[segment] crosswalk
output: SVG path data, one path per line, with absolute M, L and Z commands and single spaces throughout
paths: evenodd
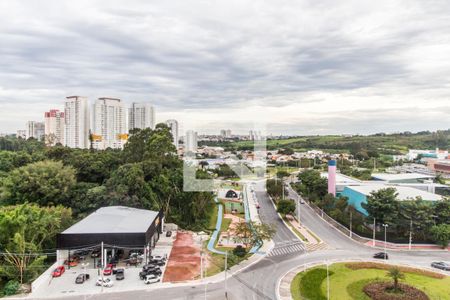
M 301 253 L 306 251 L 306 248 L 302 241 L 294 240 L 292 241 L 288 241 L 277 244 L 267 256 L 271 257 L 276 256 L 280 256 L 287 255 L 295 253 Z

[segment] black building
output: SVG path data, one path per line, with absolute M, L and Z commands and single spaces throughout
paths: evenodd
M 162 232 L 163 220 L 163 214 L 162 210 L 158 212 L 148 210 L 119 206 L 113 206 L 109 207 L 104 207 L 99 209 L 61 233 L 57 235 L 57 249 L 62 250 L 80 249 L 94 246 L 102 243 L 112 246 L 131 248 L 142 248 L 147 246 L 154 247 Z

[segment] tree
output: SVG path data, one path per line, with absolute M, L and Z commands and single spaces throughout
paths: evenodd
M 298 174 L 298 179 L 300 180 L 299 191 L 303 196 L 307 197 L 311 200 L 315 200 L 323 198 L 327 193 L 328 186 L 327 188 L 327 179 L 322 177 L 318 171 L 314 170 L 306 170 Z
M 442 224 L 434 226 L 433 226 L 430 231 L 434 241 L 440 245 L 444 248 L 445 248 L 449 245 L 450 237 L 450 224 Z
M 371 192 L 367 199 L 367 203 L 362 203 L 362 207 L 368 212 L 368 216 L 371 220 L 375 219 L 377 223 L 389 224 L 390 225 L 395 225 L 398 215 L 398 202 L 397 200 L 398 194 L 395 188 L 385 188 L 377 191 Z
M 54 207 L 40 207 L 35 204 L 23 204 L 15 206 L 6 206 L 0 207 L 0 243 L 3 253 L 3 262 L 0 266 L 0 275 L 9 278 L 18 278 L 21 283 L 31 280 L 46 268 L 43 264 L 46 257 L 42 255 L 43 249 L 50 249 L 55 247 L 55 238 L 56 234 L 67 228 L 72 222 L 71 213 L 71 209 L 60 206 Z
M 289 214 L 291 214 L 295 212 L 296 206 L 294 202 L 290 200 L 279 200 L 277 204 L 277 212 L 284 215 Z
M 272 179 L 268 179 L 266 182 L 266 188 L 267 192 L 270 196 L 276 200 L 280 198 L 282 196 L 283 190 L 283 182 L 280 180 Z
M 433 215 L 435 215 L 437 224 L 450 224 L 450 198 L 447 197 L 441 201 L 437 202 L 434 207 L 434 211 Z
M 242 243 L 247 249 L 251 246 L 253 246 L 265 240 L 269 240 L 274 236 L 275 232 L 273 225 L 263 224 L 257 224 L 252 221 L 250 222 L 243 222 L 237 223 L 234 229 L 235 236 L 234 238 L 235 242 Z
M 71 167 L 63 166 L 62 162 L 46 161 L 41 161 L 24 166 L 13 170 L 7 178 L 5 179 L 1 188 L 1 194 L 0 198 L 2 203 L 7 204 L 19 204 L 27 202 L 36 203 L 43 206 L 50 205 L 55 205 L 63 203 L 66 199 L 69 191 L 76 184 L 75 175 L 75 170 Z
M 394 286 L 393 286 L 395 291 L 399 290 L 398 289 L 398 281 L 405 278 L 405 275 L 401 272 L 399 268 L 395 267 L 394 267 L 390 269 L 386 275 L 391 278 L 394 282 Z

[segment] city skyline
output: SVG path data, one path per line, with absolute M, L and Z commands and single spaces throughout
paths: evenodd
M 0 132 L 14 132 L 22 126 L 24 120 L 34 120 L 42 115 L 38 107 L 61 108 L 66 95 L 80 94 L 93 100 L 100 95 L 122 98 L 127 106 L 134 102 L 149 102 L 158 108 L 158 122 L 174 118 L 186 128 L 206 133 L 214 133 L 225 127 L 236 131 L 240 128 L 255 128 L 254 124 L 266 123 L 267 132 L 278 134 L 322 134 L 367 133 L 445 129 L 450 127 L 449 87 L 447 83 L 450 66 L 446 60 L 450 47 L 447 30 L 450 22 L 446 16 L 450 4 L 440 0 L 429 6 L 419 1 L 411 1 L 407 7 L 398 2 L 384 1 L 373 3 L 349 2 L 338 4 L 329 2 L 311 3 L 302 1 L 217 3 L 210 5 L 179 2 L 167 3 L 148 3 L 135 0 L 125 7 L 118 2 L 82 1 L 39 4 L 22 1 L 0 3 L 1 70 L 0 75 Z

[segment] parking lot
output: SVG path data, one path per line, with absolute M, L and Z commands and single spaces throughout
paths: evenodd
M 103 278 L 108 278 L 113 281 L 113 287 L 108 287 L 96 286 L 97 279 L 101 277 L 101 268 L 94 268 L 100 258 L 91 258 L 91 252 L 83 259 L 79 260 L 77 265 L 70 268 L 65 264 L 65 272 L 59 277 L 52 277 L 50 272 L 44 275 L 43 282 L 38 288 L 32 291 L 31 297 L 48 297 L 56 298 L 63 295 L 81 295 L 92 294 L 111 291 L 123 291 L 150 288 L 148 287 L 161 284 L 159 283 L 154 283 L 147 285 L 138 277 L 145 262 L 135 265 L 128 265 L 126 262 L 127 256 L 118 261 L 115 269 L 124 268 L 124 280 L 116 280 L 116 275 L 103 276 Z M 173 242 L 176 237 L 176 231 L 169 238 L 162 234 L 156 246 L 152 251 L 150 255 L 155 256 L 170 257 L 170 253 L 172 248 Z M 89 275 L 90 278 L 80 285 L 75 283 L 77 276 L 84 273 Z M 161 269 L 162 273 L 160 277 L 162 281 L 167 264 L 167 260 L 165 264 Z

